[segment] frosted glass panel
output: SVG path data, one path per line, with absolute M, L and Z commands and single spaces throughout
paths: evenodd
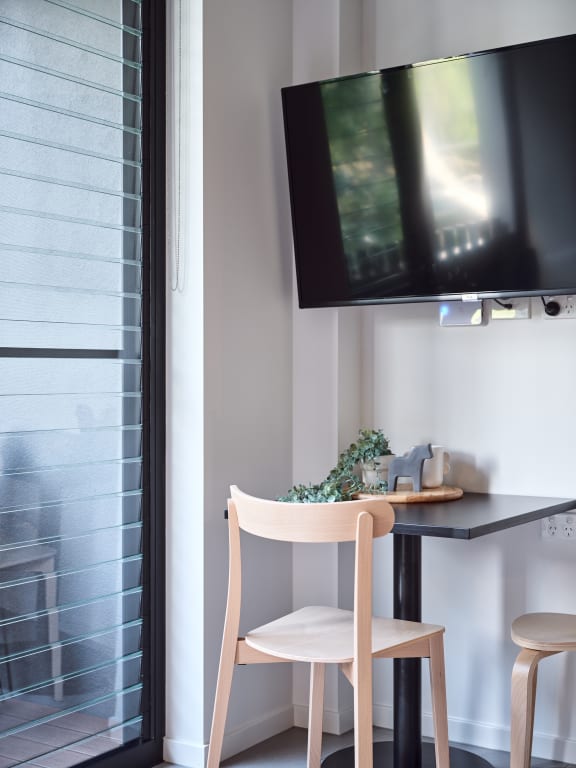
M 138 194 L 140 190 L 140 170 L 130 162 L 119 163 L 115 151 L 120 151 L 120 146 L 109 140 L 104 147 L 104 138 L 99 141 L 95 139 L 92 146 L 84 151 L 77 150 L 73 136 L 67 136 L 60 131 L 54 131 L 59 140 L 46 141 L 43 137 L 34 140 L 35 134 L 33 128 L 30 133 L 17 134 L 13 132 L 8 137 L 6 132 L 0 134 L 0 154 L 3 163 L 11 172 L 17 167 L 22 174 L 39 175 L 75 185 L 94 186 L 120 193 Z M 3 107 L 7 102 L 0 97 L 0 103 Z M 68 145 L 59 139 L 71 139 Z M 125 185 L 126 175 L 130 183 Z M 89 248 L 86 253 L 92 253 L 93 249 Z M 130 172 L 127 176 L 126 167 Z
M 93 291 L 118 293 L 128 291 L 139 294 L 141 290 L 141 268 L 138 263 L 132 264 L 113 260 L 109 262 L 101 261 L 95 262 L 58 254 L 44 253 L 29 253 L 8 247 L 0 248 L 0 273 L 3 283 L 11 282 L 26 284 L 30 284 L 30 275 L 34 274 L 34 282 L 39 285 L 73 289 L 89 287 Z
M 85 211 L 92 215 L 88 221 L 96 225 L 118 228 L 140 226 L 140 215 L 139 200 L 125 198 L 110 192 L 67 186 L 47 177 L 36 179 L 0 171 L 1 182 L 0 187 L 0 207 L 35 211 L 46 217 L 78 219 L 78 211 Z
M 52 8 L 47 11 L 46 0 L 2 0 L 0 9 L 8 24 L 23 26 L 52 39 L 65 41 L 70 45 L 74 45 L 98 52 L 103 56 L 112 57 L 116 60 L 121 60 L 123 53 L 123 33 L 121 29 L 85 15 L 80 15 L 73 7 L 80 9 L 81 3 L 67 3 L 60 8 L 55 2 Z M 140 33 L 132 35 L 137 39 Z
M 22 65 L 0 60 L 0 80 L 6 93 L 24 99 L 36 99 L 41 93 L 43 102 L 49 108 L 69 111 L 87 118 L 108 120 L 119 125 L 123 124 L 124 99 L 121 91 L 115 92 L 82 83 L 71 81 L 61 77 L 30 68 L 25 79 L 19 78 Z
M 67 323 L 80 323 L 118 326 L 125 322 L 129 325 L 140 324 L 140 297 L 129 295 L 125 297 L 93 292 L 88 288 L 83 291 L 59 291 L 33 286 L 0 283 L 0 313 L 4 319 Z M 2 218 L 0 214 L 0 229 Z
M 9 137 L 4 137 L 4 146 L 20 153 L 19 163 L 21 167 L 27 151 L 31 151 L 30 143 L 46 144 L 51 147 L 55 142 L 65 151 L 72 152 L 76 151 L 82 155 L 111 157 L 117 163 L 139 160 L 139 130 L 125 125 L 124 130 L 120 131 L 117 126 L 110 126 L 107 121 L 89 123 L 84 119 L 48 110 L 42 105 L 35 105 L 33 100 L 19 101 L 0 90 L 0 137 L 9 132 Z M 55 165 L 51 174 L 48 169 L 42 169 L 42 174 L 80 181 L 82 180 L 71 175 L 70 169 Z M 45 152 L 44 159 L 54 158 L 54 162 L 63 156 Z M 106 174 L 102 173 L 104 179 L 111 186 L 107 176 L 111 171 L 110 165 L 104 165 Z M 26 145 L 13 143 L 19 135 Z M 91 178 L 94 172 L 87 169 L 85 179 Z M 74 158 L 67 158 L 67 162 L 74 162 Z M 114 187 L 121 190 L 121 182 Z M 34 167 L 33 162 L 28 162 L 29 167 Z M 2 165 L 6 165 L 6 157 Z
M 0 768 L 22 765 L 38 768 L 74 766 L 143 736 L 145 704 L 142 699 L 145 622 L 143 618 L 143 536 L 144 520 L 142 348 L 142 244 L 141 5 L 132 0 L 0 0 Z

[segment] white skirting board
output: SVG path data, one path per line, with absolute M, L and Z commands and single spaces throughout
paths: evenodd
M 207 746 L 203 744 L 198 744 L 176 739 L 164 738 L 163 747 L 163 758 L 165 762 L 193 768 L 204 768 L 207 757 Z
M 506 727 L 490 723 L 477 722 L 449 717 L 449 737 L 451 742 L 471 745 L 489 749 L 500 750 L 508 752 L 510 748 L 510 729 Z M 532 756 L 576 764 L 576 741 L 536 731 L 534 731 Z M 325 710 L 323 720 L 323 730 L 328 733 L 339 735 L 345 733 L 353 727 L 353 711 L 333 712 Z M 373 714 L 375 726 L 393 730 L 393 710 L 391 706 L 375 705 Z M 294 706 L 294 724 L 299 727 L 307 727 L 308 710 L 307 706 Z M 422 736 L 433 737 L 432 713 L 424 713 L 422 719 Z
M 325 708 L 323 714 L 323 731 L 330 734 L 341 735 L 351 730 L 354 724 L 354 713 L 352 708 L 342 711 L 337 711 L 329 710 Z M 307 728 L 308 724 L 308 707 L 301 705 L 294 705 L 294 725 L 297 727 Z
M 222 761 L 273 736 L 289 729 L 294 726 L 294 714 L 292 706 L 268 714 L 263 718 L 246 723 L 236 729 L 225 732 L 222 754 Z M 164 738 L 164 761 L 191 768 L 204 768 L 207 758 L 208 746 L 204 744 L 197 744 L 178 739 L 172 739 Z
M 308 720 L 308 707 L 299 705 L 292 708 L 286 708 L 270 714 L 263 718 L 247 723 L 225 734 L 222 759 L 232 756 L 294 726 L 306 728 Z M 449 737 L 451 742 L 474 745 L 482 748 L 509 751 L 510 728 L 488 723 L 482 723 L 449 717 Z M 164 761 L 192 768 L 204 768 L 208 749 L 206 744 L 197 744 L 178 739 L 164 739 Z M 576 741 L 534 731 L 533 754 L 536 757 L 576 764 Z M 339 712 L 325 710 L 322 729 L 327 733 L 340 735 L 351 730 L 353 726 L 353 711 Z M 375 705 L 374 710 L 374 725 L 391 730 L 393 726 L 393 714 L 391 706 Z M 422 730 L 424 736 L 433 737 L 431 713 L 423 713 Z

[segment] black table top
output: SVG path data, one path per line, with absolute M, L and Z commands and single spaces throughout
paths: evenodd
M 576 510 L 576 499 L 495 494 L 466 493 L 459 499 L 450 501 L 401 504 L 393 503 L 397 518 L 391 533 L 465 539 L 470 539 L 553 515 Z

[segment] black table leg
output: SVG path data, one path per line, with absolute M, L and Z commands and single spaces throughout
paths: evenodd
M 422 768 L 421 717 L 421 659 L 394 659 L 394 738 L 393 743 L 374 744 L 374 767 L 391 768 L 391 764 L 397 768 Z M 393 612 L 394 618 L 417 621 L 421 621 L 421 536 L 394 534 L 394 580 L 393 589 L 394 597 Z M 348 748 L 330 756 L 323 761 L 324 768 L 342 768 L 353 765 L 353 748 Z
M 421 768 L 422 761 L 421 744 L 421 659 L 394 659 L 394 692 L 393 696 L 394 714 L 394 765 Z M 394 534 L 394 597 L 393 612 L 394 618 L 421 622 L 421 537 L 401 534 Z
M 393 695 L 394 717 L 394 742 L 375 742 L 374 747 L 374 768 L 435 768 L 434 744 L 428 742 L 422 743 L 421 734 L 421 659 L 394 659 L 394 691 Z M 421 621 L 421 537 L 416 535 L 394 534 L 394 595 L 393 610 L 394 618 L 417 621 Z M 450 768 L 492 768 L 490 763 L 476 755 L 460 748 L 450 747 Z M 328 756 L 322 762 L 322 768 L 354 768 L 354 747 L 347 747 Z
M 432 743 L 421 741 L 421 659 L 394 659 L 394 736 L 393 747 L 388 744 L 374 745 L 375 765 L 380 767 L 392 765 L 396 768 L 435 768 L 434 747 Z M 394 534 L 394 593 L 393 612 L 395 618 L 421 622 L 422 540 L 420 536 Z M 488 762 L 474 754 L 462 749 L 450 747 L 450 768 L 491 768 Z

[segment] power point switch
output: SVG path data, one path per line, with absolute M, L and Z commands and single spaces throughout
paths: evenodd
M 546 303 L 544 308 L 547 315 L 552 316 L 557 316 L 560 312 L 560 308 L 561 310 L 560 304 L 556 301 L 552 300 L 547 302 Z

